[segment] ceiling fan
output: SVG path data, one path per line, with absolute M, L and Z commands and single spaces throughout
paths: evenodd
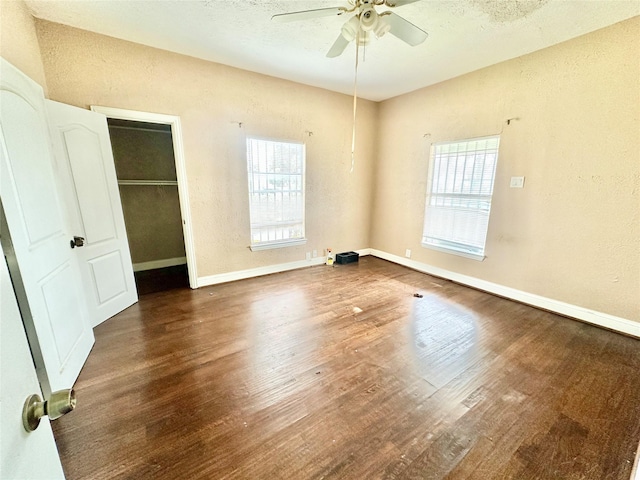
M 372 32 L 378 39 L 388 32 L 411 46 L 416 46 L 425 41 L 428 36 L 426 32 L 403 18 L 388 10 L 381 13 L 376 12 L 376 6 L 384 6 L 392 8 L 417 2 L 421 0 L 348 0 L 350 7 L 335 7 L 314 9 L 273 15 L 272 20 L 282 22 L 305 20 L 322 17 L 337 16 L 353 13 L 350 19 L 342 26 L 340 34 L 328 52 L 326 56 L 330 58 L 336 57 L 342 54 L 351 41 L 355 40 L 356 46 L 355 69 L 353 104 L 353 116 L 351 154 L 351 172 L 354 172 L 356 139 L 357 89 L 358 53 L 361 46 L 365 46 L 370 42 Z
M 333 7 L 307 10 L 273 15 L 272 20 L 280 22 L 298 21 L 330 16 L 338 16 L 351 13 L 355 14 L 342 26 L 340 34 L 328 52 L 326 56 L 330 58 L 336 57 L 342 54 L 350 42 L 356 40 L 358 46 L 364 46 L 369 43 L 372 34 L 379 38 L 388 32 L 411 46 L 420 45 L 429 36 L 426 32 L 398 15 L 390 11 L 378 13 L 374 7 L 379 6 L 384 6 L 392 8 L 414 3 L 421 0 L 349 0 L 350 7 Z

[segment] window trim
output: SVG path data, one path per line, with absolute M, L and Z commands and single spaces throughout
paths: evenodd
M 287 139 L 279 139 L 254 135 L 247 135 L 245 138 L 245 160 L 247 171 L 247 192 L 250 210 L 251 208 L 251 196 L 252 192 L 249 188 L 249 176 L 252 172 L 249 170 L 248 147 L 248 141 L 253 140 L 286 144 L 300 145 L 302 148 L 302 172 L 301 170 L 302 184 L 301 190 L 302 196 L 302 210 L 301 215 L 303 236 L 299 238 L 280 240 L 267 241 L 254 244 L 252 239 L 251 224 L 251 214 L 249 211 L 249 248 L 252 252 L 266 250 L 292 247 L 307 244 L 306 231 L 306 145 L 304 142 Z
M 258 244 L 252 245 L 249 247 L 251 251 L 257 251 L 282 248 L 297 246 L 307 244 L 307 238 L 301 238 L 299 239 L 295 239 L 283 241 L 266 242 Z
M 451 247 L 438 246 L 421 242 L 421 245 L 425 248 L 431 249 L 432 250 L 450 254 L 459 256 L 471 259 L 478 261 L 483 261 L 486 257 L 486 255 L 480 255 Z
M 425 199 L 425 209 L 423 217 L 423 228 L 421 238 L 421 246 L 433 250 L 479 261 L 483 261 L 486 257 L 486 237 L 488 234 L 488 223 L 481 255 L 480 254 L 470 251 L 461 243 L 459 247 L 455 246 L 453 241 L 448 242 L 452 245 L 435 245 L 424 241 L 426 224 L 426 216 L 432 194 L 433 182 L 433 178 L 435 167 L 435 158 L 436 148 L 441 145 L 451 144 L 497 138 L 498 140 L 498 146 L 496 150 L 496 158 L 493 173 L 493 180 L 491 188 L 491 194 L 489 197 L 489 219 L 493 200 L 493 191 L 495 186 L 501 136 L 500 133 L 496 134 L 470 138 L 438 142 L 431 145 L 429 156 L 429 167 L 427 179 L 427 191 Z M 456 195 L 465 196 L 469 195 L 474 198 L 479 198 L 488 195 L 474 194 L 461 194 L 451 194 L 451 196 Z M 447 243 L 447 240 L 442 241 Z

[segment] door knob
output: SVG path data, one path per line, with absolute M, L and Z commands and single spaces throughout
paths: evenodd
M 73 240 L 70 241 L 70 245 L 72 249 L 76 247 L 82 247 L 84 244 L 85 239 L 83 237 L 75 236 L 74 235 Z
M 52 393 L 47 401 L 42 401 L 39 395 L 35 394 L 29 396 L 26 400 L 23 409 L 22 419 L 24 428 L 28 432 L 34 431 L 38 427 L 40 420 L 43 416 L 49 416 L 50 420 L 55 420 L 68 413 L 74 409 L 76 405 L 76 398 L 74 389 L 68 389 L 57 391 Z

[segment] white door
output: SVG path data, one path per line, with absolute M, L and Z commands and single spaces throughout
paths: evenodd
M 8 232 L 11 237 L 13 252 L 21 277 L 16 288 L 23 290 L 24 298 L 19 297 L 21 311 L 36 364 L 43 367 L 40 377 L 43 393 L 72 387 L 94 343 L 94 338 L 87 307 L 80 284 L 80 275 L 77 263 L 72 257 L 75 252 L 70 248 L 71 233 L 66 230 L 53 173 L 52 156 L 44 106 L 44 97 L 41 87 L 0 57 L 0 196 L 6 217 Z
M 65 479 L 49 421 L 47 417 L 42 418 L 39 426 L 35 431 L 27 433 L 22 424 L 22 408 L 27 397 L 32 394 L 38 394 L 42 396 L 33 364 L 18 307 L 5 261 L 4 256 L 0 260 L 0 295 L 1 299 L 0 324 L 0 426 L 0 479 Z
M 56 163 L 55 171 L 59 184 L 59 189 L 73 235 L 84 238 L 84 246 L 76 248 L 73 253 L 78 258 L 84 287 L 93 327 L 128 307 L 138 300 L 129 248 L 106 118 L 101 114 L 45 99 Z

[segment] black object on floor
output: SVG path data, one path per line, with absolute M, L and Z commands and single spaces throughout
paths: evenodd
M 336 255 L 336 263 L 341 264 L 345 264 L 349 263 L 358 262 L 359 258 L 359 254 L 356 252 L 350 251 L 352 252 L 346 252 L 340 253 Z

